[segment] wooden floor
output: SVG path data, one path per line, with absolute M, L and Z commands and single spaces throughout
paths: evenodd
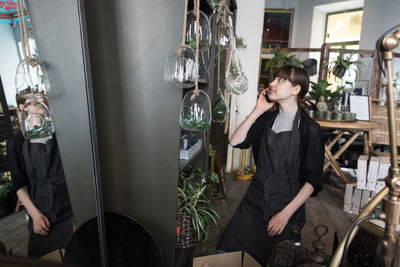
M 306 203 L 306 211 L 307 221 L 305 226 L 302 231 L 302 241 L 304 246 L 313 251 L 312 242 L 317 239 L 314 230 L 315 226 L 322 224 L 328 226 L 328 234 L 321 239 L 327 245 L 326 254 L 332 255 L 332 248 L 335 232 L 337 232 L 339 239 L 342 239 L 354 216 L 347 214 L 342 211 L 343 203 L 344 189 L 333 186 L 325 183 L 323 190 L 319 193 L 317 197 L 310 198 Z M 211 229 L 209 240 L 205 244 L 199 244 L 194 251 L 194 256 L 199 256 L 203 254 L 202 249 L 206 248 L 208 254 L 214 254 L 219 239 L 225 227 L 234 213 L 236 208 L 246 191 L 250 181 L 242 181 L 235 179 L 230 174 L 226 174 L 226 182 L 228 189 L 228 195 L 225 203 L 217 203 L 216 208 L 220 215 L 219 224 Z M 21 211 L 4 218 L 0 219 L 0 241 L 6 245 L 8 252 L 11 248 L 14 255 L 26 255 L 27 251 L 28 232 L 26 226 L 27 222 L 24 211 Z

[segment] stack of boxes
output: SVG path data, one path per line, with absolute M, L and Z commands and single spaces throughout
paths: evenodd
M 371 197 L 375 196 L 377 192 L 378 192 L 385 187 L 385 182 L 382 180 L 387 177 L 389 172 L 390 162 L 390 158 L 386 157 L 371 157 L 369 160 L 369 157 L 365 155 L 361 155 L 358 160 L 357 169 L 357 183 L 347 184 L 346 187 L 344 199 L 344 206 L 343 210 L 346 212 L 353 213 L 358 215 L 360 211 L 368 202 Z

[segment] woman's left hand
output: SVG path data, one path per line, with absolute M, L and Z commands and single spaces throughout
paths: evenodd
M 268 235 L 272 237 L 272 236 L 279 235 L 282 233 L 286 226 L 290 218 L 290 216 L 285 213 L 281 211 L 271 218 L 271 219 L 268 223 L 267 229 Z

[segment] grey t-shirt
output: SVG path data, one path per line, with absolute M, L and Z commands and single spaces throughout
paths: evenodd
M 293 127 L 293 121 L 295 117 L 296 113 L 287 113 L 280 111 L 279 112 L 273 124 L 272 129 L 275 133 L 278 133 L 286 131 L 291 131 Z

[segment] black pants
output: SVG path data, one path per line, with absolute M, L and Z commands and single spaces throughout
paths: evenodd
M 30 233 L 28 245 L 28 257 L 33 258 L 38 258 L 43 256 L 53 251 L 61 248 L 65 248 L 69 241 L 73 233 L 72 222 L 72 216 L 71 216 L 50 226 L 50 230 L 47 236 L 40 235 L 35 233 L 33 229 L 33 224 L 32 219 L 29 220 L 28 227 L 29 233 Z

